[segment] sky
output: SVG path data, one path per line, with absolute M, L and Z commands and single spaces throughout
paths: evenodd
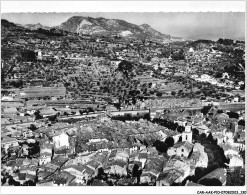
M 159 32 L 173 36 L 180 37 L 188 39 L 207 39 L 216 40 L 219 38 L 225 38 L 241 40 L 245 39 L 245 12 L 141 12 L 143 13 L 137 12 L 84 12 L 82 13 L 5 13 L 1 14 L 1 19 L 7 19 L 8 21 L 20 24 L 33 24 L 40 23 L 45 26 L 55 26 L 59 25 L 64 22 L 71 17 L 76 16 L 103 17 L 109 19 L 121 19 L 134 24 L 140 25 L 146 23 Z

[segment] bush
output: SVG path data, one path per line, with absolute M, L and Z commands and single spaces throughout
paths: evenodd
M 245 126 L 245 120 L 241 119 L 240 121 L 239 119 L 238 125 Z
M 156 140 L 153 145 L 154 146 L 155 146 L 157 151 L 162 153 L 166 153 L 168 148 L 167 144 L 166 143 L 159 140 Z
M 36 61 L 36 55 L 34 51 L 30 50 L 25 50 L 21 52 L 21 59 L 20 57 L 21 61 L 34 62 Z
M 157 92 L 156 95 L 156 96 L 161 97 L 162 95 L 162 93 L 161 92 Z
M 165 145 L 166 144 L 168 148 L 171 147 L 175 146 L 174 145 L 174 141 L 173 137 L 167 137 L 165 141 Z
M 209 186 L 222 186 L 222 184 L 218 179 L 214 178 L 209 178 L 211 179 L 206 178 L 202 179 L 199 183 L 202 185 Z
M 29 128 L 29 129 L 33 131 L 37 130 L 37 127 L 33 124 L 31 124 Z
M 206 115 L 210 110 L 212 106 L 204 106 L 201 111 L 202 114 L 203 112 L 203 115 Z
M 238 119 L 239 118 L 239 114 L 231 111 L 227 113 L 229 116 L 229 118 L 234 118 Z

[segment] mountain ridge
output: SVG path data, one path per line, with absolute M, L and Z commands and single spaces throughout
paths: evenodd
M 139 25 L 127 22 L 128 21 L 117 19 L 107 19 L 102 17 L 96 18 L 84 16 L 73 16 L 63 22 L 59 25 L 51 27 L 45 26 L 39 23 L 35 24 L 23 24 L 25 25 L 15 24 L 10 22 L 10 26 L 14 25 L 18 26 L 32 30 L 36 30 L 40 28 L 47 30 L 53 29 L 53 28 L 74 33 L 81 35 L 85 34 L 88 35 L 110 36 L 114 35 L 115 36 L 120 36 L 128 38 L 135 38 L 139 39 L 144 40 L 148 39 L 149 40 L 161 42 L 170 42 L 176 40 L 182 40 L 182 38 L 173 37 L 170 35 L 164 34 L 154 29 L 148 24 L 143 24 Z
M 57 26 L 56 27 L 56 28 L 80 34 L 101 35 L 118 35 L 126 37 L 129 37 L 144 38 L 162 40 L 164 41 L 173 38 L 171 37 L 173 36 L 164 34 L 152 28 L 150 25 L 146 24 L 138 25 L 130 23 L 124 20 L 116 19 L 107 19 L 102 17 L 96 18 L 81 16 L 74 16 Z

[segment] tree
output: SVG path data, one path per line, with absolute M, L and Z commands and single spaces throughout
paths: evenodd
M 156 96 L 161 97 L 162 95 L 162 93 L 161 92 L 157 92 L 156 95 Z
M 215 143 L 215 141 L 213 137 L 211 132 L 210 132 L 207 138 L 208 141 L 210 141 L 210 143 Z
M 51 115 L 53 116 L 49 116 L 48 119 L 48 120 L 52 122 L 56 122 L 57 120 L 57 115 Z
M 35 182 L 31 181 L 33 180 L 29 180 L 25 182 L 24 181 L 23 186 L 36 186 Z
M 244 84 L 240 86 L 240 90 L 245 90 L 245 84 Z
M 149 113 L 145 113 L 143 117 L 143 119 L 145 119 L 149 121 L 150 121 L 150 114 Z
M 32 123 L 29 127 L 29 129 L 33 131 L 37 130 L 37 127 L 33 124 Z
M 245 178 L 241 178 L 240 173 L 240 169 L 236 169 L 232 172 L 229 172 L 227 175 L 227 181 L 226 186 L 243 186 L 245 184 L 244 179 Z
M 98 175 L 97 176 L 98 178 L 102 178 L 102 177 L 104 174 L 104 170 L 101 166 L 98 170 Z
M 184 57 L 184 53 L 182 49 L 180 51 L 175 53 L 176 52 L 173 53 L 171 57 L 172 57 L 172 59 L 177 61 L 178 60 L 184 60 L 185 56 Z
M 216 178 L 209 178 L 211 179 L 207 178 L 205 178 L 201 180 L 200 181 L 199 183 L 202 185 L 209 186 L 222 186 L 222 183 Z
M 222 111 L 222 110 L 217 110 L 217 114 L 225 113 Z
M 201 111 L 202 114 L 203 112 L 203 115 L 206 115 L 210 110 L 212 106 L 204 106 Z
M 185 131 L 185 127 L 181 126 L 178 126 L 177 129 L 178 132 L 181 133 Z
M 44 118 L 40 115 L 40 111 L 36 111 L 34 114 L 35 118 L 35 120 L 38 120 Z
M 122 72 L 127 79 L 129 79 L 130 74 L 133 70 L 133 66 L 134 67 L 132 63 L 129 61 L 124 60 L 120 62 L 118 66 L 117 71 L 118 71 Z
M 139 166 L 136 164 L 134 164 L 132 171 L 132 176 L 134 177 L 138 177 L 139 173 Z
M 239 114 L 235 112 L 229 111 L 231 112 L 227 112 L 227 113 L 229 116 L 229 118 L 234 118 L 238 119 L 239 118 Z
M 167 137 L 165 141 L 165 145 L 166 144 L 168 148 L 171 147 L 175 146 L 174 145 L 174 141 L 173 137 Z
M 177 94 L 175 93 L 177 92 L 173 91 L 172 90 L 171 95 L 175 96 Z
M 21 61 L 35 62 L 36 60 L 36 55 L 34 51 L 30 50 L 25 50 L 21 52 Z
M 1 183 L 2 185 L 6 183 L 7 179 L 4 175 L 1 180 Z
M 167 152 L 168 147 L 167 146 L 165 143 L 159 140 L 156 140 L 153 145 L 154 146 L 155 146 L 157 151 L 160 152 L 164 153 Z
M 23 81 L 19 79 L 20 80 L 15 81 L 11 81 L 10 84 L 12 86 L 15 88 L 22 88 L 23 86 Z
M 8 181 L 8 184 L 12 186 L 12 185 L 15 186 L 20 186 L 20 182 L 16 182 L 13 178 L 12 176 L 11 176 Z
M 203 140 L 205 140 L 207 136 L 206 135 L 205 133 L 201 133 L 200 135 L 200 139 Z
M 195 170 L 195 182 L 196 182 L 204 176 L 205 174 L 204 168 L 200 167 L 196 167 Z
M 245 165 L 245 150 L 241 150 L 239 153 L 242 158 L 243 158 L 244 162 Z
M 238 121 L 238 125 L 245 126 L 245 120 L 242 119 Z
M 36 156 L 39 154 L 40 150 L 39 142 L 37 142 L 29 144 L 29 150 L 28 148 L 29 152 L 29 156 L 31 157 Z
M 195 128 L 193 128 L 192 131 L 192 138 L 193 140 L 197 140 L 199 136 L 199 131 Z
M 222 73 L 221 72 L 217 72 L 215 75 L 215 78 L 222 78 Z

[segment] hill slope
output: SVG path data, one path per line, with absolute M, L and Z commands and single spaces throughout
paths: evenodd
M 143 38 L 152 39 L 165 40 L 173 38 L 169 35 L 163 34 L 155 30 L 149 26 L 150 25 L 144 24 L 139 26 L 131 23 L 129 23 L 123 20 L 113 19 L 106 19 L 101 17 L 99 18 L 85 17 L 79 16 L 75 16 L 70 18 L 57 27 L 58 28 L 68 31 L 80 34 L 101 35 L 117 35 L 125 37 L 130 37 Z

